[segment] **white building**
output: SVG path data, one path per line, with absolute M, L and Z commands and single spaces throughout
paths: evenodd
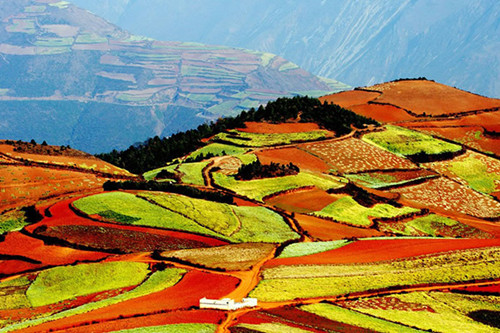
M 204 297 L 204 298 L 200 299 L 200 308 L 211 309 L 230 310 L 234 310 L 246 307 L 253 307 L 257 306 L 257 298 L 243 298 L 241 302 L 236 302 L 232 299 L 226 298 L 219 300 L 212 299 L 208 299 Z

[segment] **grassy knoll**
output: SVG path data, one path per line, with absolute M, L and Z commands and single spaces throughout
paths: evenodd
M 204 156 L 211 155 L 215 156 L 232 155 L 242 154 L 248 151 L 248 149 L 243 148 L 231 145 L 219 143 L 212 143 L 205 146 L 195 151 L 188 156 L 188 158 L 195 159 L 200 158 L 200 156 Z
M 272 146 L 276 145 L 289 144 L 295 142 L 301 142 L 312 141 L 324 138 L 330 133 L 324 130 L 319 130 L 307 132 L 289 133 L 251 133 L 234 130 L 230 130 L 230 131 L 217 134 L 213 139 L 215 141 L 220 141 L 225 143 L 234 144 L 242 146 L 255 147 Z
M 392 152 L 403 155 L 413 155 L 423 153 L 430 155 L 443 153 L 456 152 L 460 150 L 461 146 L 436 139 L 429 135 L 396 126 L 387 125 L 385 131 L 381 132 L 375 132 L 364 135 L 362 139 L 367 142 L 379 146 Z
M 349 197 L 343 197 L 329 205 L 320 211 L 311 214 L 320 217 L 326 217 L 341 222 L 347 223 L 356 226 L 370 226 L 371 224 L 370 217 L 389 218 L 407 214 L 414 212 L 418 212 L 418 209 L 407 207 L 398 208 L 388 204 L 377 204 L 370 208 L 365 207 L 356 202 L 352 197 L 348 196 Z
M 150 193 L 141 194 L 146 197 L 169 209 L 183 214 L 194 221 L 217 233 L 218 236 L 233 242 L 266 242 L 277 243 L 300 237 L 288 227 L 281 216 L 274 212 L 264 207 L 241 207 L 171 194 Z
M 468 317 L 468 313 L 481 310 L 500 311 L 500 306 L 498 302 L 500 297 L 487 297 L 476 295 L 465 295 L 449 293 L 433 292 L 412 292 L 414 293 L 387 296 L 375 299 L 382 304 L 385 299 L 392 298 L 398 299 L 401 304 L 416 305 L 430 309 L 427 311 L 414 311 L 398 308 L 383 309 L 379 307 L 373 307 L 369 306 L 369 302 L 365 302 L 367 306 L 358 306 L 356 301 L 350 307 L 357 311 L 379 318 L 419 328 L 426 331 L 430 330 L 440 332 L 460 333 L 465 332 L 493 332 L 492 327 L 480 323 Z
M 315 186 L 323 190 L 342 187 L 344 184 L 340 182 L 338 178 L 331 177 L 331 176 L 315 174 L 307 172 L 301 172 L 296 175 L 273 178 L 258 179 L 247 181 L 237 181 L 234 177 L 224 175 L 220 173 L 214 173 L 213 176 L 216 184 L 220 186 L 252 199 L 262 201 L 264 197 L 279 192 L 294 189 L 306 186 Z
M 374 317 L 327 303 L 319 303 L 317 304 L 306 305 L 299 308 L 303 310 L 326 318 L 332 320 L 379 332 L 395 333 L 418 332 L 422 332 L 422 331 Z
M 144 280 L 149 272 L 148 265 L 144 263 L 124 262 L 111 262 L 107 263 L 82 264 L 74 266 L 60 266 L 45 270 L 39 273 L 37 277 L 27 290 L 26 294 L 32 306 L 41 306 L 59 302 L 60 301 L 94 293 L 102 291 L 122 288 L 139 284 Z
M 359 265 L 318 265 L 296 266 L 280 266 L 264 270 L 263 274 L 264 278 L 250 294 L 251 297 L 256 297 L 260 300 L 266 302 L 291 300 L 297 298 L 310 298 L 343 295 L 358 292 L 401 286 L 432 283 L 453 283 L 458 282 L 500 278 L 500 267 L 496 264 L 500 256 L 500 250 L 496 248 L 485 248 L 459 251 L 451 253 L 409 259 L 387 263 L 379 263 Z
M 217 329 L 217 325 L 213 324 L 192 324 L 185 323 L 181 324 L 173 324 L 161 326 L 143 327 L 133 329 L 121 330 L 115 332 L 124 333 L 176 333 L 180 332 L 189 333 L 214 333 Z
M 158 292 L 175 285 L 182 277 L 186 271 L 181 269 L 172 268 L 161 271 L 157 271 L 150 275 L 149 278 L 136 288 L 128 292 L 109 298 L 85 304 L 72 309 L 59 312 L 48 316 L 25 321 L 8 326 L 2 329 L 7 332 L 38 325 L 43 323 L 60 319 L 84 313 L 132 299 Z
M 339 248 L 348 244 L 352 242 L 345 240 L 337 240 L 333 241 L 317 242 L 297 243 L 291 244 L 286 247 L 277 258 L 284 258 L 304 256 L 323 252 Z

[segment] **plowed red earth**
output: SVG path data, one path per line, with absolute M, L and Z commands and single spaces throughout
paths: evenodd
M 16 274 L 21 272 L 32 271 L 40 268 L 43 267 L 43 264 L 39 264 L 31 263 L 26 261 L 18 260 L 0 260 L 0 275 L 5 275 L 7 276 Z
M 322 160 L 302 150 L 295 148 L 284 148 L 282 149 L 269 149 L 257 151 L 255 152 L 262 164 L 269 164 L 272 162 L 276 162 L 282 164 L 288 164 L 291 162 L 296 165 L 301 169 L 305 169 L 313 171 L 323 172 L 327 172 L 332 168 Z
M 408 302 L 403 301 L 396 297 L 386 296 L 387 297 L 363 299 L 348 301 L 343 301 L 336 303 L 343 307 L 358 309 L 377 309 L 384 310 L 407 311 L 415 311 L 428 312 L 435 313 L 436 311 L 430 306 L 418 303 Z
M 288 320 L 260 311 L 255 311 L 246 314 L 238 318 L 238 324 L 252 324 L 275 323 L 279 323 L 286 326 L 301 329 L 306 329 L 306 331 L 318 333 L 324 332 L 323 330 L 319 330 L 311 327 L 313 325 L 308 325 L 307 328 L 293 321 Z M 232 332 L 239 332 L 238 327 L 231 327 L 230 330 Z M 255 332 L 252 330 L 242 330 L 245 332 Z M 285 327 L 283 327 L 283 332 L 287 331 Z
M 212 238 L 189 233 L 165 230 L 152 228 L 123 225 L 95 221 L 76 215 L 70 207 L 71 203 L 79 198 L 68 199 L 57 203 L 49 209 L 52 217 L 46 217 L 39 223 L 27 226 L 26 230 L 32 234 L 37 227 L 44 225 L 48 227 L 57 226 L 78 226 L 101 227 L 106 229 L 113 228 L 126 231 L 129 233 L 137 232 L 138 234 L 151 234 L 160 237 L 166 237 L 174 239 L 179 239 L 179 243 L 183 240 L 204 244 L 208 246 L 214 246 L 227 245 L 227 242 Z
M 296 214 L 295 217 L 301 227 L 306 231 L 309 236 L 322 241 L 337 240 L 354 237 L 359 238 L 364 238 L 382 236 L 385 234 L 373 229 L 357 228 L 338 223 L 332 222 L 312 216 L 300 214 Z
M 259 122 L 245 122 L 246 128 L 239 128 L 237 129 L 244 132 L 255 133 L 265 133 L 263 134 L 272 133 L 289 133 L 308 132 L 318 130 L 321 128 L 315 123 L 288 123 L 274 124 Z
M 327 264 L 367 263 L 381 261 L 392 260 L 417 256 L 436 253 L 465 249 L 498 246 L 500 245 L 500 239 L 393 239 L 385 239 L 383 240 L 367 240 L 357 241 L 340 248 L 316 254 L 306 256 L 290 258 L 280 258 L 269 261 L 263 266 L 272 267 L 282 265 Z
M 34 260 L 40 261 L 45 266 L 65 265 L 72 264 L 79 261 L 97 261 L 107 257 L 109 254 L 100 252 L 82 251 L 64 247 L 45 245 L 42 240 L 36 239 L 17 232 L 7 234 L 4 241 L 0 243 L 0 254 L 24 256 Z M 12 266 L 6 261 L 8 269 L 12 272 Z M 3 273 L 1 265 L 0 266 L 0 273 Z
M 302 213 L 307 213 L 321 210 L 328 205 L 336 200 L 335 196 L 330 195 L 324 191 L 316 188 L 297 191 L 273 197 L 265 202 L 269 204 L 291 212 Z
M 417 114 L 438 115 L 463 113 L 463 112 L 500 107 L 500 100 L 477 95 L 431 81 L 423 80 L 401 80 L 403 81 L 383 83 L 367 88 L 369 90 L 374 90 L 382 92 L 382 95 L 376 98 L 376 102 L 392 104 L 413 112 Z
M 89 325 L 88 326 L 66 329 L 65 332 L 70 333 L 105 332 L 111 332 L 121 330 L 145 327 L 157 326 L 173 324 L 190 323 L 201 323 L 216 324 L 223 320 L 226 312 L 211 310 L 193 310 L 191 311 L 176 311 L 152 315 L 137 317 L 127 318 Z
M 372 92 L 360 90 L 353 90 L 351 91 L 347 91 L 325 96 L 318 98 L 323 104 L 325 100 L 329 103 L 333 103 L 345 108 L 348 108 L 355 105 L 365 104 L 375 99 L 381 95 L 377 92 Z
M 151 313 L 154 314 L 164 311 L 183 309 L 199 305 L 199 299 L 203 297 L 218 299 L 235 289 L 239 281 L 237 278 L 218 274 L 211 274 L 198 271 L 190 271 L 174 286 L 166 289 L 162 291 L 92 311 L 87 313 L 66 318 L 44 324 L 23 330 L 20 332 L 39 332 L 49 330 L 66 330 L 70 328 L 84 325 L 87 323 L 105 323 L 106 321 L 115 320 L 121 316 L 126 318 L 133 316 L 138 316 Z M 139 326 L 144 325 L 140 321 Z
M 400 108 L 391 105 L 371 104 L 364 104 L 360 105 L 354 105 L 347 108 L 363 116 L 374 119 L 378 121 L 387 123 L 413 120 L 418 119 L 411 115 L 404 110 Z
M 452 289 L 454 291 L 465 292 L 467 293 L 478 294 L 495 295 L 500 296 L 500 284 L 494 284 L 496 285 L 486 286 L 477 286 Z
M 473 126 L 480 126 L 486 128 L 490 126 L 494 127 L 498 127 L 500 123 L 500 111 L 495 111 L 493 112 L 484 112 L 476 114 L 468 115 L 460 117 L 454 117 L 453 119 L 437 120 L 431 120 L 422 122 L 410 123 L 409 122 L 408 126 L 428 127 L 450 127 Z

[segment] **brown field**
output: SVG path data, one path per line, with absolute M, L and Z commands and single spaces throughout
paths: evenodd
M 334 94 L 321 97 L 319 99 L 323 104 L 325 100 L 326 102 L 336 104 L 342 107 L 351 109 L 352 106 L 357 105 L 365 104 L 375 99 L 380 96 L 380 93 L 360 90 L 353 90 L 349 91 L 346 91 Z
M 310 189 L 305 189 L 294 191 L 269 198 L 266 203 L 290 212 L 301 213 L 309 213 L 321 210 L 328 205 L 332 203 L 336 200 L 335 196 L 329 194 L 322 190 L 315 188 Z
M 246 127 L 236 129 L 243 132 L 268 134 L 269 133 L 291 133 L 308 132 L 313 131 L 320 130 L 320 127 L 315 123 L 287 123 L 273 124 L 261 122 L 245 122 Z
M 418 303 L 405 302 L 395 297 L 387 296 L 379 297 L 347 301 L 343 301 L 336 303 L 343 307 L 349 308 L 360 309 L 377 309 L 384 310 L 407 311 L 421 311 L 435 313 L 435 310 L 430 307 L 430 306 Z
M 388 103 L 411 111 L 419 115 L 425 114 L 434 116 L 438 115 L 463 113 L 469 111 L 488 109 L 500 107 L 500 100 L 477 95 L 438 83 L 425 80 L 401 80 L 403 81 L 383 83 L 370 87 L 366 89 L 379 91 L 383 93 L 375 101 L 381 103 Z
M 422 205 L 438 211 L 442 211 L 450 213 L 458 213 L 483 218 L 496 218 L 500 217 L 500 203 L 488 197 L 444 177 L 427 180 L 425 183 L 391 190 L 393 192 L 401 194 L 403 198 L 418 205 Z
M 347 108 L 354 112 L 363 116 L 374 119 L 380 122 L 387 123 L 416 120 L 416 118 L 408 113 L 404 110 L 400 108 L 391 105 L 373 104 L 363 104 L 361 105 L 354 105 Z
M 0 146 L 0 154 L 3 154 L 18 161 L 29 161 L 37 163 L 46 164 L 61 167 L 72 167 L 84 170 L 92 170 L 111 175 L 132 176 L 129 172 L 96 158 L 92 156 L 87 157 L 65 156 L 60 156 L 36 154 L 20 152 L 14 151 L 14 146 L 3 143 Z
M 327 165 L 324 161 L 302 150 L 295 148 L 284 148 L 280 149 L 268 149 L 256 151 L 255 153 L 258 157 L 261 163 L 265 164 L 269 164 L 272 162 L 276 162 L 282 164 L 288 164 L 291 162 L 296 165 L 301 169 L 305 169 L 313 171 L 323 172 L 327 172 L 331 167 Z
M 0 165 L 0 211 L 7 208 L 25 206 L 33 204 L 40 200 L 59 196 L 71 193 L 96 190 L 101 188 L 106 179 L 100 178 L 90 173 L 83 173 L 75 171 L 61 170 L 39 167 L 32 167 L 13 165 Z
M 498 246 L 500 245 L 500 239 L 384 239 L 382 240 L 364 240 L 354 242 L 337 249 L 310 255 L 300 257 L 284 258 L 278 258 L 267 262 L 264 267 L 273 267 L 283 265 L 332 264 L 367 263 L 382 261 L 393 260 L 456 250 Z
M 295 217 L 301 227 L 309 236 L 321 241 L 339 240 L 341 239 L 354 237 L 357 238 L 363 238 L 383 236 L 384 234 L 374 229 L 358 228 L 321 219 L 313 216 L 301 214 L 296 214 Z
M 243 244 L 225 245 L 227 246 L 198 249 L 171 251 L 164 252 L 160 255 L 167 258 L 173 258 L 188 262 L 198 266 L 229 271 L 235 271 L 248 270 L 261 261 L 270 256 L 276 247 L 274 244 L 256 243 L 241 243 Z
M 300 147 L 324 160 L 327 163 L 335 167 L 339 172 L 346 173 L 353 173 L 362 171 L 392 169 L 415 169 L 416 165 L 405 159 L 355 138 L 351 138 L 344 140 L 305 144 L 300 145 Z
M 460 116 L 456 116 L 451 118 L 447 118 L 442 120 L 430 120 L 421 122 L 409 123 L 408 126 L 429 127 L 456 127 L 475 126 L 487 128 L 491 126 L 492 127 L 498 127 L 500 123 L 500 111 L 493 111 L 491 112 L 483 112 L 475 114 Z

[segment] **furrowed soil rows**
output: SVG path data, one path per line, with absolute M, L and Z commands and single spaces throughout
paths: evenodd
M 363 171 L 393 169 L 415 169 L 416 165 L 409 161 L 384 150 L 354 138 L 350 138 L 345 140 L 301 145 L 305 150 L 322 159 L 327 163 L 335 167 L 339 172 L 346 173 L 353 173 Z

